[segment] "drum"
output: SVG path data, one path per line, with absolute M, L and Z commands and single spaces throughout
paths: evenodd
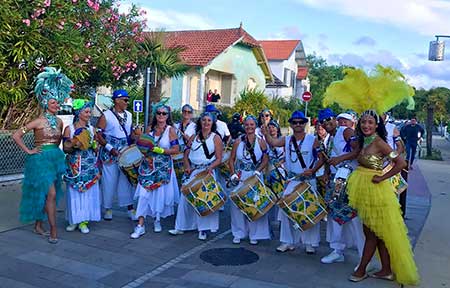
M 327 214 L 326 206 L 325 202 L 321 196 L 313 191 L 311 185 L 305 182 L 301 182 L 295 186 L 292 193 L 280 199 L 277 204 L 287 216 L 291 220 L 295 223 L 294 227 L 303 232 L 307 230 L 320 222 Z
M 276 167 L 270 171 L 265 179 L 265 185 L 271 189 L 273 193 L 278 197 L 276 198 L 281 198 L 281 196 L 284 190 L 284 187 L 287 173 L 286 172 L 283 167 Z
M 326 200 L 328 207 L 328 213 L 331 218 L 341 225 L 342 225 L 353 219 L 357 214 L 356 210 L 352 208 L 349 204 L 347 192 L 347 180 L 353 169 L 350 165 L 346 164 L 340 167 L 339 167 L 335 175 L 334 180 L 329 182 L 329 186 L 326 195 Z
M 138 170 L 141 163 L 144 157 L 143 155 L 136 145 L 134 144 L 120 150 L 120 154 L 118 158 L 118 164 L 119 166 L 126 176 L 131 184 L 136 185 L 138 181 L 137 182 L 138 176 Z
M 397 174 L 393 176 L 389 179 L 394 188 L 394 190 L 397 194 L 398 195 L 405 191 L 407 189 L 408 185 L 406 181 L 401 175 L 399 172 L 398 174 Z M 388 164 L 383 170 L 383 174 L 384 174 L 390 171 L 393 167 L 393 165 L 392 164 Z
M 206 216 L 216 211 L 225 204 L 226 199 L 226 195 L 221 186 L 217 183 L 212 175 L 205 171 L 199 173 L 189 182 L 181 187 L 181 191 L 188 201 L 193 207 L 196 212 L 201 216 Z
M 222 160 L 221 165 L 217 168 L 219 168 L 219 172 L 221 176 L 225 179 L 228 179 L 231 175 L 230 170 L 228 166 L 228 161 L 231 155 L 231 151 L 227 150 L 224 150 L 222 156 Z
M 244 181 L 242 185 L 233 190 L 230 197 L 232 201 L 241 211 L 247 217 L 249 221 L 255 221 L 261 217 L 269 211 L 277 201 L 277 197 L 271 190 L 266 187 L 259 177 L 253 175 Z
M 136 142 L 136 145 L 139 149 L 143 155 L 147 155 L 149 151 L 153 151 L 152 150 L 155 145 L 154 137 L 148 134 L 142 134 L 140 136 Z
M 184 153 L 179 153 L 174 156 L 173 157 L 173 163 L 175 172 L 178 182 L 178 183 L 181 187 L 184 171 L 184 166 L 183 161 Z

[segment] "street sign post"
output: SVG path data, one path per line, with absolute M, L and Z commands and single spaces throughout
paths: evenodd
M 133 110 L 136 114 L 136 125 L 139 125 L 139 113 L 142 113 L 143 111 L 143 101 L 141 100 L 133 100 Z
M 305 103 L 305 117 L 307 117 L 307 113 L 308 103 L 312 98 L 312 93 L 308 91 L 305 91 L 302 95 L 301 97 L 302 99 Z

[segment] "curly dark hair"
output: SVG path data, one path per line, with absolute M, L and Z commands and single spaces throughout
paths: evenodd
M 387 132 L 384 123 L 383 119 L 377 115 L 373 115 L 369 113 L 363 113 L 357 124 L 356 131 L 356 136 L 358 137 L 358 141 L 360 148 L 363 148 L 364 142 L 364 138 L 365 136 L 361 128 L 361 120 L 365 117 L 369 116 L 373 117 L 376 122 L 378 118 L 376 132 L 381 139 L 387 143 Z

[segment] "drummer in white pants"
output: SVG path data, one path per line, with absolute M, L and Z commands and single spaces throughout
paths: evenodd
M 316 152 L 319 147 L 319 143 L 313 134 L 306 134 L 305 129 L 308 120 L 301 111 L 294 111 L 289 122 L 294 133 L 290 136 L 286 136 L 276 139 L 269 134 L 266 128 L 262 129 L 266 139 L 270 146 L 280 147 L 284 146 L 285 152 L 285 167 L 288 173 L 288 178 L 296 177 L 300 180 L 289 181 L 282 196 L 290 195 L 293 191 L 293 188 L 299 183 L 305 181 L 309 183 L 316 192 L 316 186 L 315 173 L 322 165 L 324 160 L 320 154 Z M 320 226 L 318 223 L 308 230 L 301 232 L 293 227 L 293 223 L 281 209 L 277 218 L 281 221 L 280 228 L 280 240 L 281 244 L 276 250 L 280 252 L 292 251 L 301 240 L 306 249 L 306 253 L 311 254 L 315 254 L 315 248 L 319 246 L 320 238 Z
M 128 211 L 128 216 L 133 220 L 137 220 L 135 211 L 133 207 L 133 195 L 134 189 L 124 174 L 120 169 L 117 162 L 120 150 L 127 147 L 131 143 L 132 131 L 132 114 L 126 110 L 129 98 L 127 91 L 123 90 L 115 90 L 112 97 L 114 103 L 114 107 L 104 112 L 97 122 L 97 130 L 100 132 L 98 137 L 99 143 L 103 146 L 100 150 L 100 158 L 103 164 L 102 169 L 101 189 L 103 197 L 103 206 L 105 210 L 104 220 L 112 220 L 112 204 L 114 195 L 117 195 L 119 207 L 127 207 Z
M 332 144 L 327 154 L 331 158 L 329 161 L 331 173 L 329 181 L 333 181 L 333 177 L 336 172 L 336 166 L 344 160 L 351 160 L 352 145 L 358 145 L 351 140 L 354 133 L 349 122 L 353 121 L 352 115 L 345 113 L 339 114 L 336 119 L 332 110 L 328 108 L 319 111 L 319 121 L 332 138 Z M 340 224 L 330 217 L 328 217 L 327 226 L 327 240 L 330 244 L 330 248 L 334 250 L 328 255 L 320 259 L 322 263 L 327 264 L 344 261 L 344 249 L 356 246 L 356 247 L 361 258 L 365 240 L 360 219 L 357 216 L 344 224 Z M 337 120 L 340 120 L 342 125 L 338 127 Z M 344 156 L 349 156 L 349 159 L 343 159 Z
M 185 174 L 190 176 L 186 183 L 191 181 L 201 172 L 206 171 L 211 174 L 216 178 L 214 169 L 221 164 L 223 145 L 221 137 L 216 132 L 216 116 L 212 113 L 208 112 L 204 112 L 200 117 L 197 124 L 196 134 L 189 139 L 190 146 L 186 146 L 184 154 L 184 166 Z M 199 231 L 198 240 L 206 240 L 207 236 L 206 231 L 217 232 L 219 228 L 219 214 L 217 211 L 207 216 L 200 216 L 188 201 L 184 195 L 182 195 L 178 204 L 177 215 L 175 225 L 175 229 L 169 230 L 170 235 L 179 235 L 184 233 L 184 231 L 197 229 Z
M 268 162 L 267 149 L 267 145 L 265 141 L 256 136 L 255 131 L 258 119 L 251 115 L 245 118 L 244 123 L 244 127 L 246 134 L 236 140 L 233 146 L 229 162 L 229 167 L 232 175 L 231 180 L 237 182 L 243 181 L 252 176 L 255 175 L 262 179 L 261 171 L 264 170 Z M 233 244 L 239 244 L 241 240 L 248 237 L 252 245 L 258 244 L 258 240 L 270 239 L 270 232 L 268 218 L 267 214 L 261 217 L 257 221 L 250 222 L 242 212 L 235 205 L 231 205 L 231 228 L 233 236 Z

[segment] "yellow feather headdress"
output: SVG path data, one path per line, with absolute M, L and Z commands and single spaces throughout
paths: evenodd
M 408 101 L 408 105 L 407 109 L 411 110 L 414 109 L 414 99 L 413 101 L 414 90 L 411 86 L 407 84 L 404 75 L 400 72 L 390 67 L 384 67 L 377 64 L 372 73 L 368 74 L 362 69 L 348 68 L 344 70 L 345 75 L 343 80 L 331 83 L 324 94 L 323 105 L 326 107 L 333 103 L 337 103 L 341 108 L 353 110 L 360 114 L 367 110 L 374 110 L 380 115 L 404 101 Z

